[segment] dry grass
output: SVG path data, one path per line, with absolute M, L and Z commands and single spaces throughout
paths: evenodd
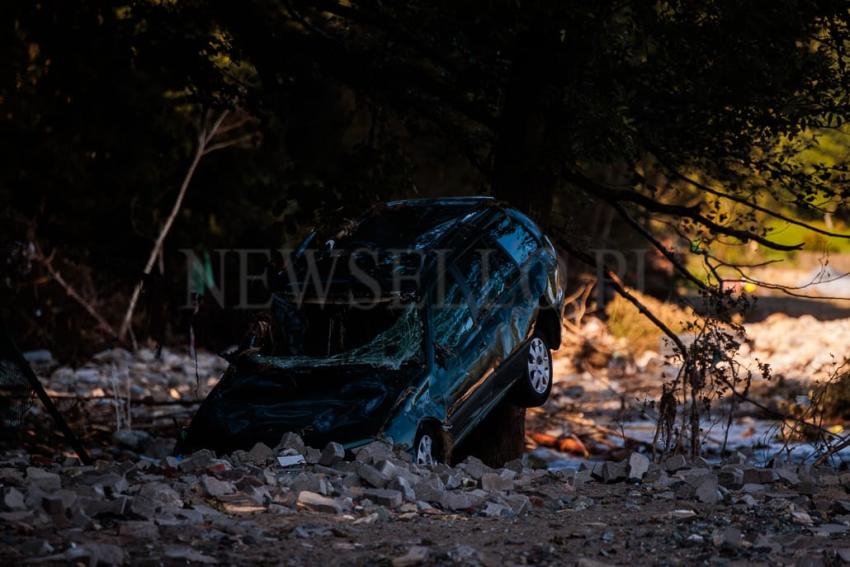
M 646 351 L 659 351 L 663 334 L 655 325 L 639 312 L 635 306 L 625 299 L 617 295 L 606 307 L 608 329 L 614 336 L 623 338 L 627 341 L 629 350 L 634 354 L 639 354 Z M 642 294 L 634 290 L 630 290 L 646 307 L 674 332 L 682 332 L 685 323 L 694 318 L 691 309 L 682 308 L 674 304 L 663 302 L 650 296 Z

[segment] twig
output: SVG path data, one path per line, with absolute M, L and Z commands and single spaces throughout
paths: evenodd
M 45 268 L 53 279 L 65 290 L 66 294 L 84 308 L 87 313 L 97 322 L 99 327 L 113 337 L 117 336 L 113 327 L 108 323 L 104 317 L 100 315 L 91 302 L 87 301 L 78 293 L 74 287 L 65 280 L 60 271 L 55 268 L 52 263 L 55 253 L 55 249 L 49 256 L 45 256 L 39 245 L 36 242 L 35 246 L 36 254 L 34 258 L 37 261 Z

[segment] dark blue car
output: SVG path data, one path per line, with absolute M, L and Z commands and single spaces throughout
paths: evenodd
M 541 406 L 549 396 L 553 380 L 551 350 L 559 347 L 564 292 L 557 254 L 549 239 L 523 214 L 486 197 L 405 200 L 382 204 L 331 235 L 311 234 L 274 277 L 271 314 L 238 352 L 230 356 L 231 366 L 197 412 L 178 448 L 181 452 L 204 447 L 224 453 L 262 441 L 273 447 L 286 431 L 298 431 L 309 445 L 320 447 L 333 440 L 352 448 L 381 437 L 411 452 L 418 463 L 448 460 L 450 449 L 465 438 L 505 398 L 522 407 Z

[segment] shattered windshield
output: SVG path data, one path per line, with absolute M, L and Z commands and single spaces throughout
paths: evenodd
M 295 310 L 290 303 L 287 309 L 277 309 L 276 317 L 279 336 L 286 337 L 277 356 L 260 356 L 262 362 L 280 368 L 309 367 L 327 367 L 351 365 L 364 365 L 392 369 L 398 369 L 405 365 L 419 363 L 423 360 L 422 351 L 422 324 L 416 304 L 388 301 L 366 308 L 345 304 L 328 303 L 314 304 L 305 303 Z

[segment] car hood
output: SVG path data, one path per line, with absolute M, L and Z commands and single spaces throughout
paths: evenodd
M 404 367 L 398 370 L 355 365 L 340 367 L 282 367 L 275 365 L 272 357 L 247 356 L 238 358 L 228 369 L 222 379 L 202 404 L 178 447 L 178 453 L 186 453 L 201 448 L 207 448 L 222 454 L 238 449 L 249 449 L 259 440 L 272 448 L 286 431 L 299 432 L 309 445 L 320 448 L 330 441 L 337 441 L 344 444 L 375 436 L 396 406 L 403 392 L 424 370 L 418 367 Z

